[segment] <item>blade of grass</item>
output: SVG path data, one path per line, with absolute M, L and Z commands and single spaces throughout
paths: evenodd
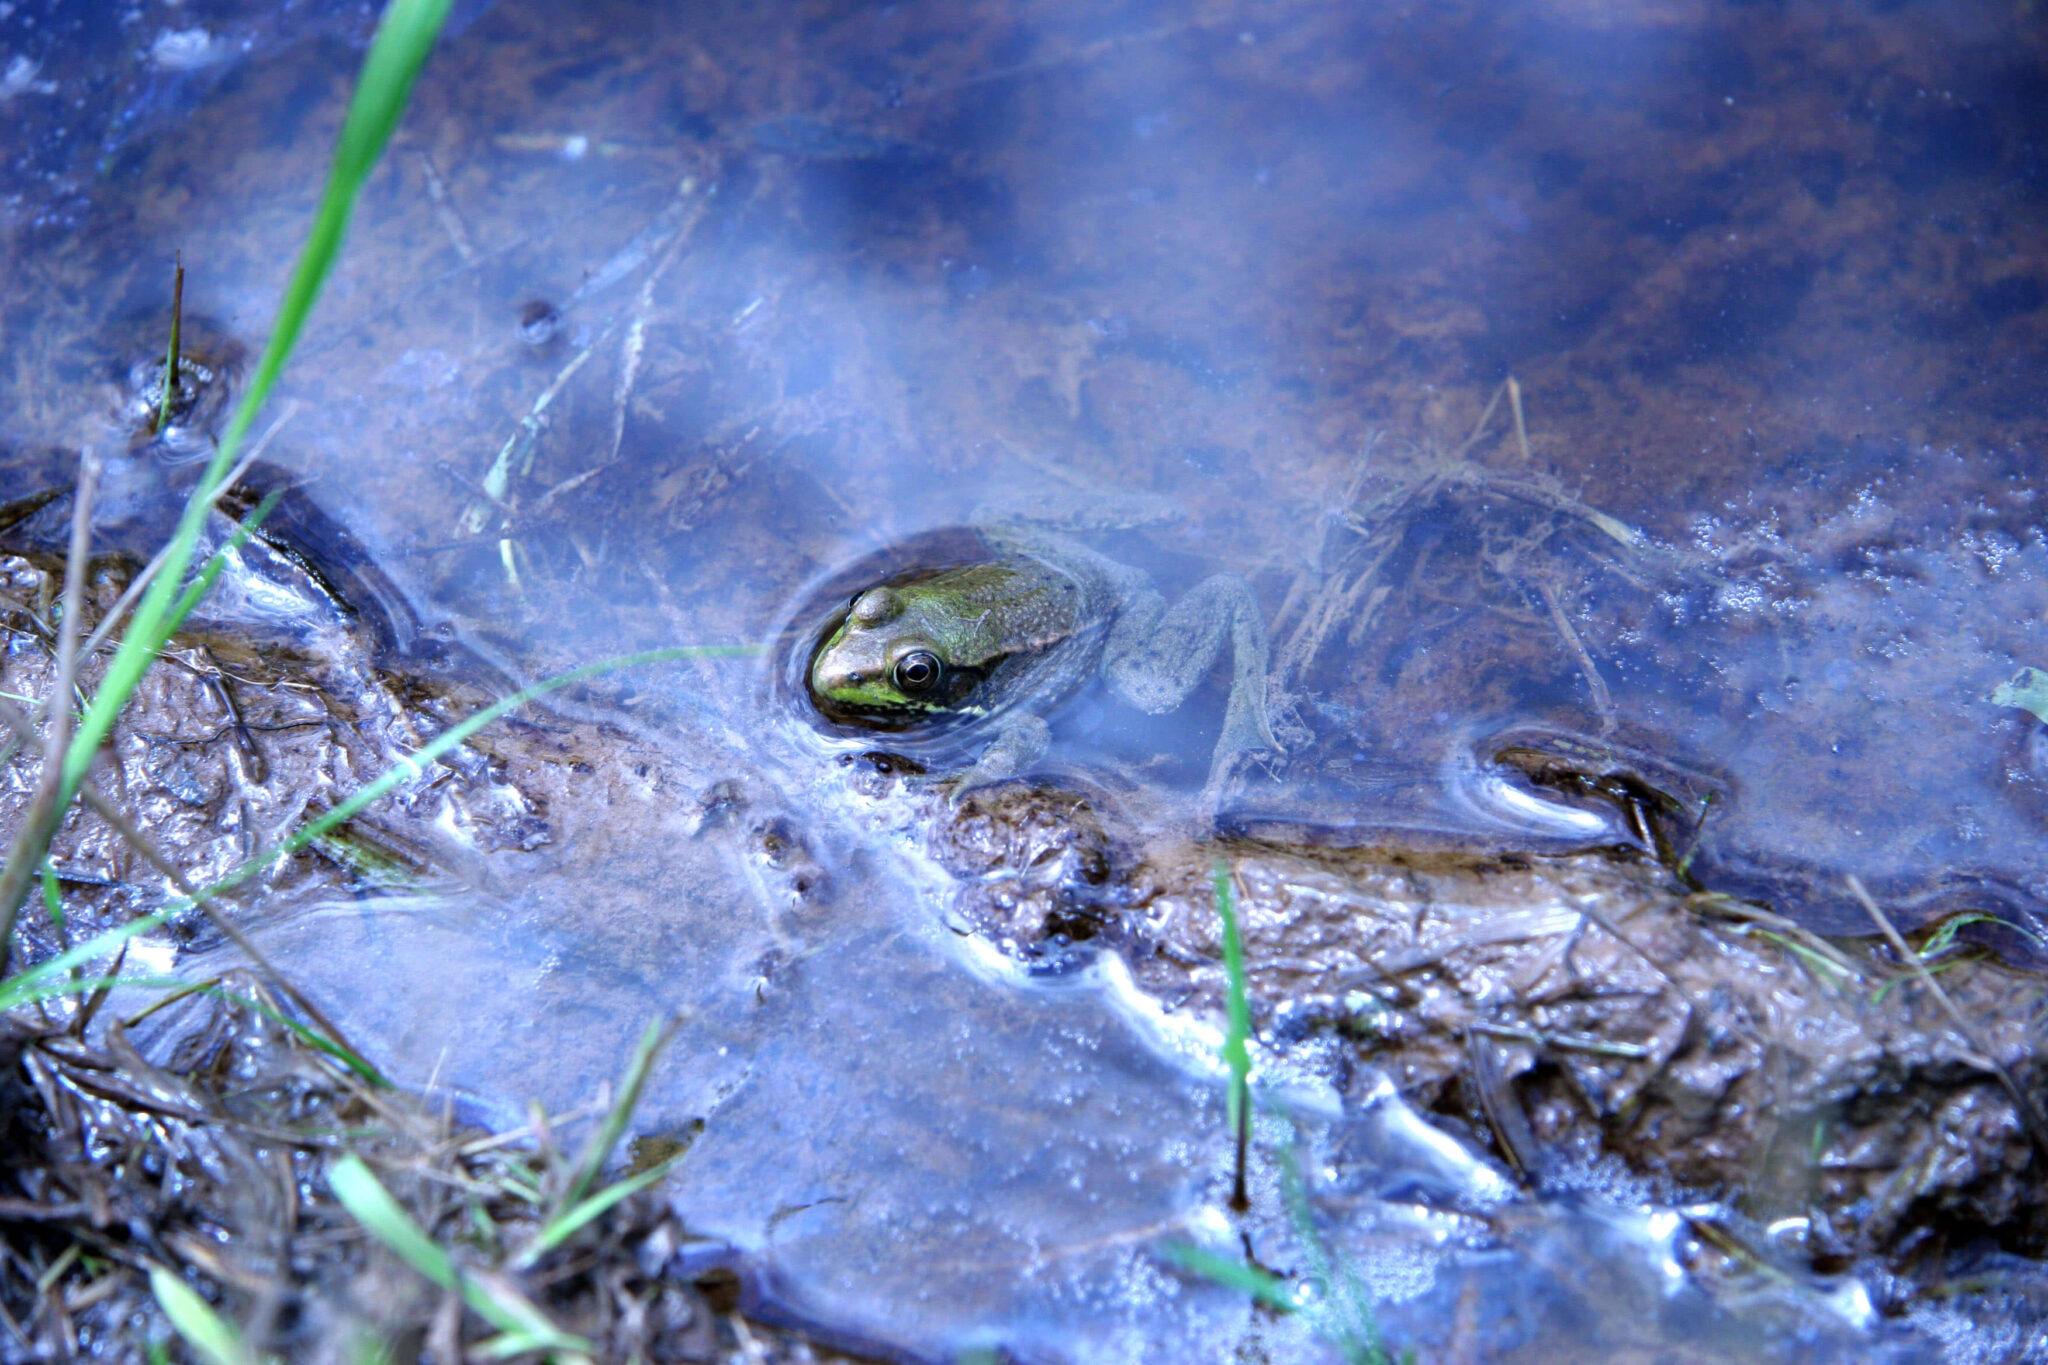
M 655 1058 L 669 1034 L 661 1019 L 654 1019 L 643 1031 L 621 1083 L 618 1097 L 589 1141 L 562 1196 L 557 1212 L 577 1202 L 599 1174 L 626 1128 Z
M 180 362 L 180 346 L 182 311 L 182 295 L 185 272 L 180 258 L 175 265 L 173 299 L 170 333 L 165 369 L 158 409 L 152 429 L 152 435 L 160 435 L 168 423 L 171 410 L 177 394 Z
M 95 977 L 73 977 L 58 981 L 41 983 L 10 997 L 9 1006 L 14 1006 L 121 988 L 183 990 L 192 984 L 184 979 L 172 976 L 152 976 L 108 975 Z
M 2015 1104 L 2017 1114 L 2040 1155 L 2048 1158 L 2048 1120 L 2030 1091 L 2020 1088 L 2011 1072 L 1986 1043 L 1980 1031 L 1959 1008 L 1923 960 L 1915 955 L 1888 916 L 1884 913 L 1855 874 L 1846 876 L 1847 886 L 1896 953 L 1902 965 L 1916 975 L 1977 1055 L 1972 1060 L 1998 1079 Z
M 219 1315 L 206 1300 L 174 1273 L 161 1265 L 152 1264 L 149 1268 L 149 1280 L 153 1295 L 174 1328 L 192 1350 L 211 1365 L 246 1365 L 254 1359 L 236 1328 Z
M 165 544 L 130 581 L 112 607 L 108 609 L 82 647 L 82 657 L 92 657 L 111 633 L 120 626 L 128 611 L 160 572 L 170 547 Z M 283 410 L 251 448 L 215 487 L 209 506 L 213 505 L 247 473 L 285 424 L 295 416 L 300 405 L 294 400 L 286 403 Z
M 214 986 L 204 986 L 197 992 L 243 1006 L 282 1026 L 307 1045 L 333 1059 L 368 1084 L 385 1089 L 391 1088 L 391 1082 L 369 1062 L 346 1044 L 302 1023 L 260 999 Z
M 1951 947 L 1961 929 L 1973 924 L 1985 923 L 1994 924 L 2012 930 L 2026 938 L 2037 947 L 2048 948 L 2048 942 L 2037 932 L 2015 921 L 1987 912 L 1967 912 L 1953 915 L 1941 922 L 1933 934 L 1923 942 L 1919 955 L 1923 960 L 1932 959 Z
M 1247 1173 L 1250 1115 L 1248 1040 L 1251 1032 L 1244 949 L 1235 904 L 1230 867 L 1219 857 L 1213 866 L 1213 884 L 1216 909 L 1222 926 L 1225 971 L 1228 981 L 1227 1029 L 1221 1053 L 1230 1072 L 1229 1120 L 1234 1136 L 1235 1152 L 1232 1207 L 1242 1212 L 1249 1208 Z
M 212 554 L 172 608 L 167 622 L 171 631 L 178 629 L 208 591 L 225 567 L 228 557 L 245 545 L 254 531 L 271 513 L 282 496 L 282 490 L 274 489 L 263 497 L 249 515 L 236 528 L 227 541 Z
M 473 1279 L 463 1275 L 450 1256 L 412 1219 L 360 1158 L 350 1154 L 337 1161 L 329 1174 L 330 1188 L 351 1216 L 416 1272 L 436 1285 L 457 1292 L 468 1306 L 492 1326 L 525 1342 L 523 1350 L 553 1350 L 583 1354 L 591 1349 L 587 1342 L 561 1332 L 531 1304 L 501 1289 L 495 1294 Z
M 1291 1286 L 1280 1277 L 1250 1263 L 1221 1255 L 1187 1243 L 1167 1243 L 1159 1248 L 1161 1254 L 1176 1266 L 1228 1288 L 1244 1292 L 1263 1304 L 1285 1313 L 1295 1313 L 1302 1306 Z
M 167 547 L 162 567 L 136 605 L 130 626 L 70 745 L 63 764 L 60 806 L 67 806 L 140 679 L 170 635 L 166 622 L 179 597 L 216 486 L 222 481 L 296 345 L 314 303 L 334 264 L 359 191 L 395 129 L 418 75 L 449 11 L 450 0 L 389 0 L 372 41 L 341 129 L 329 178 L 258 366 L 213 455 L 192 493 Z
M 62 905 L 61 892 L 56 874 L 50 861 L 46 855 L 40 868 L 42 897 L 45 909 L 57 932 L 61 935 L 65 933 L 65 917 Z
M 503 715 L 533 699 L 602 673 L 643 664 L 709 657 L 729 657 L 759 652 L 756 645 L 668 647 L 598 661 L 541 681 L 499 700 L 444 731 L 406 762 L 393 767 L 270 850 L 254 856 L 219 881 L 170 906 L 99 936 L 0 983 L 0 1013 L 24 1003 L 71 993 L 68 988 L 51 986 L 50 979 L 81 963 L 95 959 L 137 935 L 155 928 L 173 915 L 225 891 L 273 861 L 313 842 L 350 818 Z M 348 1047 L 331 1024 L 315 1011 L 311 1016 L 322 1032 L 305 1031 L 306 1040 L 376 1084 L 384 1080 L 359 1053 Z M 651 1059 L 645 1039 L 627 1076 L 628 1091 L 620 1097 L 630 1110 Z M 596 1158 L 599 1167 L 618 1137 L 616 1131 Z M 294 994 L 295 1002 L 308 1009 L 310 1004 Z M 618 1114 L 619 1130 L 623 1130 L 624 1114 Z
M 170 917 L 167 910 L 146 915 L 98 935 L 46 961 L 0 981 L 0 1014 L 32 1000 L 49 997 L 37 994 L 56 978 L 62 976 L 74 967 L 107 955 L 130 939 L 158 927 Z
M 477 711 L 440 734 L 405 761 L 389 769 L 321 815 L 309 821 L 276 846 L 255 855 L 200 892 L 201 897 L 222 893 L 283 856 L 288 856 L 325 835 L 401 785 L 424 774 L 426 767 L 502 716 L 539 697 L 600 674 L 646 664 L 699 658 L 740 656 L 758 652 L 762 646 L 749 644 L 668 647 L 608 658 L 544 679 Z
M 1349 1263 L 1331 1256 L 1317 1228 L 1300 1168 L 1303 1158 L 1298 1128 L 1290 1160 L 1280 1163 L 1282 1189 L 1299 1242 L 1308 1258 L 1311 1281 L 1318 1287 L 1318 1300 L 1325 1305 L 1322 1333 L 1339 1346 L 1349 1365 L 1391 1365 L 1375 1315 Z
M 544 1224 L 532 1243 L 521 1253 L 514 1263 L 515 1269 L 528 1269 L 547 1253 L 557 1248 L 577 1231 L 620 1202 L 666 1178 L 681 1159 L 682 1153 L 638 1174 L 616 1182 L 567 1209 Z

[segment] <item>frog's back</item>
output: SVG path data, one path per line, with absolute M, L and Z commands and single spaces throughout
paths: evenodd
M 955 663 L 983 669 L 1005 657 L 1044 654 L 1085 633 L 1101 614 L 1090 584 L 1080 577 L 1032 557 L 1006 554 L 980 563 L 939 571 L 917 584 L 921 599 L 946 603 L 946 609 L 970 627 L 954 645 Z

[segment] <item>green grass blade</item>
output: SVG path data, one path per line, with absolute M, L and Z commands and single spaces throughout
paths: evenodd
M 121 988 L 175 990 L 188 990 L 191 983 L 181 978 L 166 976 L 99 976 L 95 977 L 68 977 L 61 980 L 45 982 L 19 991 L 10 990 L 0 1011 L 21 1005 L 71 996 L 91 994 L 99 990 Z
M 1330 1254 L 1316 1226 L 1305 1183 L 1299 1173 L 1303 1158 L 1298 1129 L 1295 1148 L 1289 1160 L 1280 1163 L 1282 1189 L 1299 1242 L 1308 1260 L 1310 1276 L 1325 1306 L 1320 1332 L 1340 1348 L 1348 1365 L 1391 1365 L 1391 1359 L 1385 1349 L 1375 1313 L 1349 1263 Z
M 1942 922 L 1919 950 L 1919 956 L 1924 959 L 1936 957 L 1952 946 L 1960 930 L 1972 924 L 1985 923 L 1996 924 L 2014 931 L 2029 939 L 2035 946 L 2048 948 L 2048 942 L 2037 932 L 2018 922 L 1987 912 L 1966 912 L 1952 915 Z
M 1235 906 L 1231 870 L 1220 856 L 1213 865 L 1213 887 L 1216 910 L 1221 923 L 1227 986 L 1227 1025 L 1222 1054 L 1230 1075 L 1228 1120 L 1234 1146 L 1232 1206 L 1240 1212 L 1249 1208 L 1248 1172 L 1250 1129 L 1249 1046 L 1251 1027 L 1244 948 Z
M 178 387 L 181 342 L 182 298 L 184 271 L 181 260 L 175 267 L 173 301 L 170 332 L 159 404 L 152 429 L 152 435 L 160 435 L 168 424 L 171 410 Z
M 282 490 L 271 490 L 237 528 L 228 541 L 212 554 L 171 610 L 167 619 L 166 637 L 177 630 L 209 590 L 224 568 L 228 556 L 241 548 L 256 528 L 272 511 L 282 495 Z
M 381 1088 L 391 1088 L 391 1082 L 370 1063 L 344 1044 L 328 1037 L 260 999 L 212 986 L 198 988 L 199 992 L 243 1006 L 286 1028 L 303 1043 L 328 1056 L 369 1084 Z
M 662 1021 L 657 1018 L 647 1025 L 637 1045 L 616 1099 L 590 1141 L 562 1198 L 565 1207 L 578 1201 L 596 1178 L 625 1130 L 655 1058 L 665 1038 Z
M 64 932 L 65 922 L 60 886 L 53 867 L 47 856 L 43 860 L 40 870 L 41 890 L 43 902 L 49 918 L 60 935 Z
M 357 195 L 399 120 L 419 72 L 446 17 L 451 0 L 390 0 L 365 60 L 339 139 L 326 186 L 256 371 L 229 422 L 219 446 L 188 499 L 157 576 L 136 607 L 128 629 L 66 752 L 59 802 L 67 807 L 133 691 L 169 636 L 168 621 L 194 554 L 214 490 L 232 465 L 258 413 L 277 382 L 337 256 Z
M 460 1282 L 459 1272 L 444 1250 L 434 1243 L 359 1158 L 351 1155 L 338 1160 L 329 1176 L 329 1183 L 338 1200 L 356 1220 L 424 1278 L 445 1288 L 456 1288 Z
M 153 1295 L 173 1327 L 195 1353 L 211 1365 L 246 1365 L 252 1358 L 236 1328 L 219 1315 L 207 1301 L 174 1273 L 161 1265 L 150 1265 L 149 1280 Z
M 589 1344 L 561 1332 L 531 1305 L 512 1297 L 492 1294 L 475 1281 L 463 1276 L 450 1256 L 412 1219 L 360 1158 L 350 1154 L 337 1161 L 328 1175 L 330 1188 L 351 1216 L 416 1272 L 436 1285 L 458 1292 L 467 1305 L 494 1328 L 530 1343 L 522 1349 L 588 1352 Z
M 427 766 L 499 718 L 534 699 L 599 674 L 637 665 L 694 658 L 737 656 L 759 651 L 755 645 L 669 647 L 609 658 L 550 677 L 488 705 L 442 733 L 402 764 L 394 766 L 318 817 L 310 820 L 278 845 L 249 859 L 200 893 L 206 897 L 228 890 L 274 861 L 295 852 L 322 837 L 404 783 L 423 774 Z
M 0 1013 L 33 999 L 48 998 L 48 994 L 38 994 L 72 968 L 108 955 L 127 941 L 164 923 L 171 912 L 167 910 L 150 914 L 103 933 L 52 958 L 0 981 Z
M 551 1338 L 530 1333 L 506 1332 L 477 1343 L 469 1349 L 482 1358 L 492 1360 L 504 1360 L 551 1349 Z
M 1292 1288 L 1283 1279 L 1247 1262 L 1215 1253 L 1188 1243 L 1168 1243 L 1160 1247 L 1161 1254 L 1175 1265 L 1225 1287 L 1243 1292 L 1268 1306 L 1287 1313 L 1297 1312 L 1301 1306 Z
M 519 1269 L 529 1268 L 542 1257 L 562 1244 L 577 1231 L 620 1202 L 666 1178 L 681 1159 L 679 1154 L 638 1174 L 619 1181 L 574 1205 L 545 1224 L 533 1242 L 521 1254 L 515 1263 Z
M 1226 1036 L 1223 1045 L 1223 1057 L 1231 1075 L 1231 1122 L 1234 1130 L 1241 1121 L 1241 1108 L 1247 1102 L 1250 1062 L 1248 1043 L 1251 1032 L 1245 955 L 1229 866 L 1218 858 L 1213 869 L 1214 900 L 1223 931 L 1223 950 L 1228 992 Z

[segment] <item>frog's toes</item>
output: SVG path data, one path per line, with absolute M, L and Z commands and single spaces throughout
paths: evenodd
M 1304 721 L 1296 698 L 1291 695 L 1275 694 L 1268 709 L 1268 732 L 1279 755 L 1298 753 L 1314 741 L 1314 733 Z

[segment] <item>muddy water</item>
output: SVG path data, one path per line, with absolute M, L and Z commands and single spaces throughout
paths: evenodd
M 464 7 L 363 206 L 348 251 L 289 377 L 266 478 L 299 482 L 297 533 L 355 606 L 388 669 L 518 678 L 657 643 L 767 641 L 764 656 L 618 678 L 556 713 L 575 758 L 518 760 L 524 838 L 483 840 L 416 895 L 302 908 L 265 926 L 277 955 L 398 1068 L 501 1113 L 583 1100 L 650 1016 L 685 1013 L 644 1122 L 695 1142 L 676 1191 L 715 1257 L 734 1248 L 770 1300 L 846 1339 L 938 1355 L 977 1344 L 1109 1360 L 1284 1328 L 1161 1266 L 1152 1244 L 1170 1233 L 1228 1248 L 1219 1094 L 1203 1037 L 1125 987 L 1113 957 L 1030 979 L 948 914 L 964 887 L 924 850 L 936 814 L 856 756 L 878 740 L 818 725 L 786 676 L 852 587 L 986 510 L 1055 516 L 1174 593 L 1219 570 L 1244 575 L 1269 618 L 1291 752 L 1228 793 L 1225 827 L 1528 852 L 1626 843 L 1820 930 L 1868 928 L 1842 879 L 1857 874 L 1908 927 L 1960 906 L 2031 921 L 2048 902 L 2048 739 L 1993 690 L 2048 654 L 2039 379 L 2048 350 L 2042 37 L 2022 5 L 1791 6 L 1721 15 L 1693 5 L 1334 7 L 1264 6 Z M 138 552 L 167 516 L 194 444 L 132 442 L 134 372 L 158 346 L 173 254 L 223 374 L 258 344 L 313 198 L 363 29 L 355 9 L 184 4 L 97 26 L 31 3 L 1 15 L 0 404 L 8 499 L 56 486 L 90 441 L 128 492 L 101 543 Z M 1762 1307 L 1668 1289 L 1672 1232 L 1632 1189 L 1456 1225 L 1424 1207 L 1498 1203 L 1498 1170 L 1302 1066 L 1287 1074 L 1333 1222 L 1413 1341 L 1470 1318 L 1491 1350 L 1679 1335 L 1728 1341 L 1781 1324 Z M 1143 830 L 1185 825 L 1224 703 L 1220 676 L 1177 713 L 1148 718 L 1096 688 L 1059 710 L 1043 775 L 1084 787 Z M 1818 1334 L 1868 1325 L 1850 1288 L 1812 1285 L 1837 1311 L 1800 1314 Z M 1251 1225 L 1262 1245 L 1288 1233 L 1270 1186 Z M 1606 1247 L 1607 1298 L 1564 1253 Z M 1557 1303 L 1504 1319 L 1461 1303 Z

